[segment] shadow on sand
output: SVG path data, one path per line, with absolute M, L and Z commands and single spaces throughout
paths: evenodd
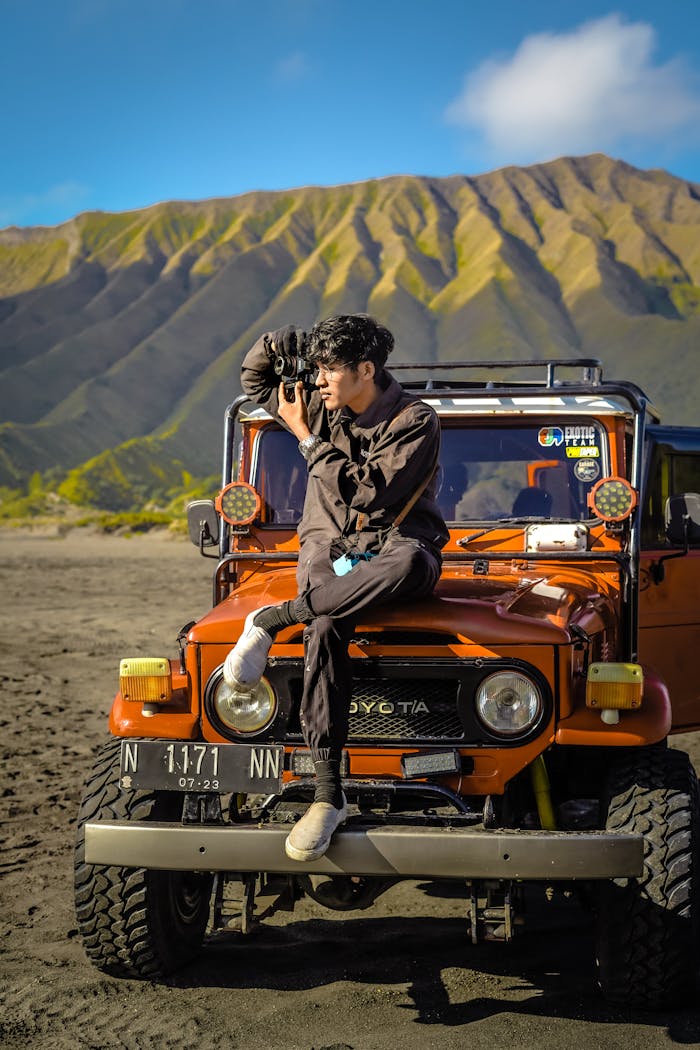
M 411 1003 L 396 1004 L 397 1011 L 413 1010 L 415 1024 L 461 1026 L 505 1013 L 540 1018 L 563 1018 L 614 1025 L 635 1024 L 658 1030 L 677 1045 L 700 1044 L 700 1010 L 690 1009 L 656 1013 L 607 1005 L 595 986 L 592 917 L 573 899 L 547 904 L 541 892 L 526 900 L 528 923 L 512 943 L 470 944 L 465 920 L 396 914 L 374 918 L 369 911 L 360 917 L 288 919 L 286 925 L 263 925 L 247 938 L 225 932 L 210 939 L 198 961 L 167 982 L 175 987 L 220 987 L 236 989 L 308 990 L 349 980 L 359 986 L 405 986 Z M 426 897 L 463 898 L 464 889 L 453 884 L 427 883 L 417 888 Z M 482 994 L 488 984 L 495 986 L 493 996 Z M 443 975 L 451 970 L 449 992 Z

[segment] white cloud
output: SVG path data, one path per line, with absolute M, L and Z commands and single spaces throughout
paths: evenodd
M 627 23 L 617 14 L 583 24 L 568 33 L 538 33 L 526 37 L 511 57 L 486 61 L 466 77 L 462 93 L 447 107 L 446 116 L 449 122 L 478 131 L 495 153 L 509 161 L 522 162 L 558 155 L 608 149 L 616 144 L 647 140 L 662 141 L 700 118 L 700 103 L 693 77 L 680 58 L 661 65 L 654 65 L 652 59 L 656 33 L 649 23 Z
M 0 228 L 5 226 L 35 223 L 43 225 L 63 221 L 65 216 L 76 213 L 89 195 L 88 187 L 78 182 L 68 181 L 48 188 L 44 191 L 32 194 L 0 195 Z M 42 216 L 50 215 L 48 220 Z

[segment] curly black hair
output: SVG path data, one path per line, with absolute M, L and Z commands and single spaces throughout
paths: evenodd
M 306 346 L 307 356 L 311 363 L 328 365 L 334 363 L 347 365 L 355 371 L 360 361 L 371 361 L 375 366 L 377 372 L 381 372 L 394 346 L 394 338 L 389 330 L 367 314 L 335 315 L 314 325 L 309 334 Z

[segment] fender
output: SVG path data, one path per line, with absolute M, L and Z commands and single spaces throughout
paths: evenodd
M 641 707 L 637 711 L 621 710 L 619 723 L 610 725 L 603 722 L 598 711 L 586 707 L 582 704 L 575 709 L 569 717 L 560 720 L 555 736 L 555 742 L 560 745 L 605 746 L 642 746 L 659 742 L 667 737 L 671 729 L 672 717 L 670 697 L 666 685 L 656 672 L 644 666 L 644 693 Z
M 179 661 L 170 660 L 173 691 L 171 702 L 163 704 L 155 717 L 144 715 L 140 704 L 124 700 L 120 692 L 116 694 L 109 716 L 109 730 L 112 735 L 123 738 L 140 737 L 155 737 L 169 739 L 194 740 L 200 737 L 199 714 L 199 706 L 193 694 L 189 675 L 179 672 Z

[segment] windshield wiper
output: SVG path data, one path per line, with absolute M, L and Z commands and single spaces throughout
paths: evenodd
M 577 523 L 577 519 L 569 518 L 544 518 L 541 516 L 531 516 L 507 517 L 499 518 L 488 526 L 474 533 L 468 535 L 457 540 L 457 545 L 465 547 L 472 541 L 481 537 L 504 526 L 512 526 L 517 527 L 522 525 L 535 524 L 550 524 Z

